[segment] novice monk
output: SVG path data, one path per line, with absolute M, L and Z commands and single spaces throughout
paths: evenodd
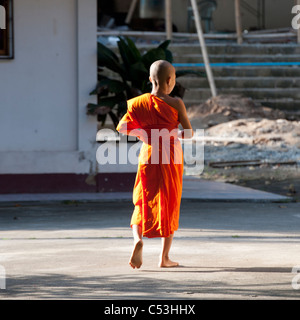
M 178 126 L 180 122 L 184 129 L 190 129 L 179 133 L 179 138 L 191 138 L 193 134 L 191 125 L 187 115 L 185 106 L 182 100 L 178 98 L 173 98 L 169 96 L 175 86 L 176 78 L 175 69 L 168 61 L 158 60 L 150 66 L 150 80 L 152 84 L 152 92 L 144 94 L 135 98 L 128 100 L 128 107 L 127 112 L 118 124 L 117 130 L 122 133 L 138 136 L 144 142 L 141 148 L 137 173 L 133 193 L 133 202 L 135 206 L 131 221 L 134 240 L 134 246 L 129 263 L 132 268 L 140 268 L 142 264 L 142 250 L 143 246 L 142 235 L 149 238 L 162 237 L 162 249 L 159 263 L 159 267 L 176 267 L 179 263 L 169 260 L 169 252 L 171 247 L 174 231 L 178 229 L 180 207 L 182 188 L 183 162 L 183 155 L 181 145 L 178 139 Z M 164 138 L 154 140 L 154 133 L 166 129 L 171 133 L 166 148 L 163 142 Z M 153 161 L 154 153 L 158 150 L 159 156 L 159 162 L 157 156 Z M 162 159 L 167 153 L 170 160 Z M 167 146 L 170 152 L 166 151 Z

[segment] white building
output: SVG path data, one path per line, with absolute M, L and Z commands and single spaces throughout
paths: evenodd
M 13 0 L 13 21 L 13 43 L 14 47 L 13 58 L 0 60 L 0 193 L 25 192 L 57 192 L 98 191 L 100 181 L 108 181 L 106 176 L 97 175 L 96 150 L 97 146 L 95 140 L 97 129 L 96 118 L 86 115 L 86 105 L 96 97 L 88 95 L 97 82 L 96 30 L 97 22 L 97 0 Z
M 96 118 L 85 114 L 87 102 L 94 102 L 95 96 L 89 96 L 97 81 L 97 0 L 1 0 L 0 5 L 1 9 L 0 38 L 0 193 L 58 192 L 131 190 L 135 173 L 135 166 L 119 165 L 111 167 L 97 165 L 96 152 L 98 146 L 96 142 L 97 124 Z M 266 27 L 285 27 L 291 11 L 284 13 L 284 24 L 274 24 L 269 21 L 277 21 L 281 13 L 279 6 L 287 2 L 291 4 L 294 0 L 272 0 L 276 14 L 274 19 L 266 17 Z M 224 9 L 231 13 L 230 17 L 223 15 L 223 22 L 233 28 L 233 0 L 229 0 L 230 6 L 224 6 L 223 1 L 219 1 L 219 7 L 216 15 Z M 183 16 L 174 14 L 174 21 L 183 31 L 187 23 L 187 0 L 180 2 L 184 9 L 184 19 L 176 20 Z M 6 30 L 3 30 L 3 19 L 6 24 Z M 223 26 L 215 24 L 217 30 Z M 3 4 L 9 5 L 5 11 Z M 181 7 L 174 6 L 179 12 Z M 245 20 L 249 26 L 253 23 Z M 2 40 L 7 36 L 7 42 Z

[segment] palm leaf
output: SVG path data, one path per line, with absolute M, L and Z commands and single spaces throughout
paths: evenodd
M 108 97 L 101 97 L 98 102 L 97 104 L 89 103 L 87 106 L 88 111 L 86 112 L 89 114 L 94 114 L 92 115 L 99 114 L 103 114 L 103 110 L 108 110 L 107 112 L 115 107 L 121 101 L 126 101 L 126 96 L 122 93 L 116 95 Z M 101 107 L 107 107 L 110 109 L 105 109 Z
M 143 55 L 141 60 L 144 64 L 145 67 L 148 71 L 150 68 L 151 64 L 157 60 L 165 60 L 166 58 L 165 50 L 161 48 L 157 47 L 159 48 L 152 49 Z
M 98 42 L 98 48 L 97 52 L 98 56 L 98 65 L 104 67 L 105 67 L 121 75 L 121 77 L 124 77 L 125 73 L 119 61 L 119 59 L 115 53 L 111 50 L 102 44 Z
M 164 50 L 166 50 L 171 42 L 171 40 L 167 40 L 165 41 L 158 46 L 158 48 L 160 48 Z
M 165 60 L 166 60 L 171 63 L 173 63 L 173 55 L 171 51 L 167 49 L 169 48 L 168 47 L 171 42 L 171 40 L 167 40 L 165 41 L 158 46 L 158 48 L 160 48 L 164 50 L 165 52 Z
M 130 49 L 131 54 L 134 61 L 140 61 L 142 56 L 140 52 L 136 46 L 135 45 L 133 41 L 128 37 L 126 37 L 127 44 L 129 49 Z

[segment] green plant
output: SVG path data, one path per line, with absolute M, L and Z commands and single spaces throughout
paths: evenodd
M 121 59 L 110 49 L 99 42 L 97 51 L 98 57 L 98 82 L 95 89 L 89 94 L 93 95 L 97 94 L 97 104 L 88 103 L 87 108 L 87 114 L 92 115 L 97 115 L 103 126 L 109 114 L 115 126 L 117 126 L 120 118 L 126 113 L 127 107 L 127 100 L 144 93 L 151 92 L 151 84 L 149 80 L 149 69 L 152 63 L 157 60 L 166 60 L 172 63 L 173 59 L 172 53 L 168 48 L 170 40 L 165 41 L 155 48 L 149 50 L 143 54 L 141 53 L 130 38 L 125 38 L 119 37 L 118 46 L 119 52 Z M 204 76 L 204 73 L 191 70 L 181 70 L 176 72 L 176 78 L 188 74 L 195 74 L 199 76 Z M 182 98 L 184 93 L 184 88 L 177 82 L 175 87 L 171 95 L 176 95 Z M 103 75 L 103 67 L 112 71 L 117 75 L 112 79 Z

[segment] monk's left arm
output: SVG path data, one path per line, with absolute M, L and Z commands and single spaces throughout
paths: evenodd
M 191 139 L 193 136 L 193 130 L 189 119 L 188 118 L 185 105 L 183 101 L 180 99 L 178 99 L 178 109 L 179 121 L 181 124 L 184 130 L 181 133 L 181 134 L 180 138 L 185 139 Z

